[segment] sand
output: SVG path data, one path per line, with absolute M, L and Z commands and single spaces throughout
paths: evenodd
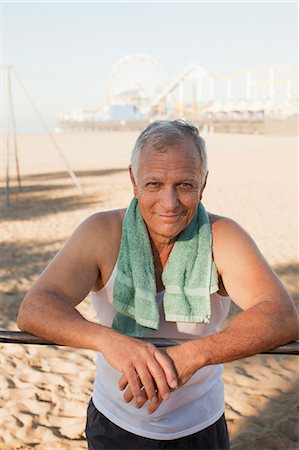
M 16 330 L 16 317 L 21 300 L 32 283 L 80 222 L 93 212 L 126 206 L 132 195 L 127 171 L 130 149 L 137 136 L 135 132 L 103 132 L 80 134 L 60 134 L 55 137 L 85 190 L 85 195 L 80 195 L 65 170 L 64 164 L 50 140 L 44 135 L 30 135 L 18 136 L 19 154 L 23 191 L 19 193 L 16 187 L 14 161 L 11 154 L 10 163 L 12 182 L 11 207 L 5 207 L 4 182 L 1 186 L 1 259 L 0 263 L 1 293 L 1 329 Z M 298 254 L 297 199 L 297 145 L 295 137 L 282 137 L 209 134 L 205 136 L 209 151 L 209 181 L 204 196 L 204 202 L 208 210 L 234 218 L 251 234 L 270 263 L 277 272 L 298 305 L 299 297 L 297 258 Z M 91 351 L 45 346 L 30 346 L 13 344 L 1 345 L 1 394 L 0 405 L 2 409 L 0 444 L 2 449 L 87 449 L 84 433 L 86 407 L 91 394 L 95 371 L 94 364 L 95 354 Z M 296 382 L 297 356 L 258 355 L 250 358 L 225 365 L 224 377 L 226 394 L 226 412 L 232 449 L 265 449 L 298 450 L 298 386 Z M 88 298 L 79 308 L 90 320 L 96 319 Z M 237 308 L 232 308 L 230 319 L 237 312 Z

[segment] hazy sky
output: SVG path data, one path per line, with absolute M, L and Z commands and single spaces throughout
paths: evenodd
M 293 2 L 147 2 L 1 2 L 2 37 L 1 63 L 13 65 L 49 124 L 53 126 L 57 112 L 69 112 L 77 107 L 97 107 L 104 103 L 105 82 L 112 67 L 123 56 L 134 53 L 146 53 L 158 60 L 164 66 L 168 79 L 172 79 L 191 62 L 197 62 L 204 67 L 225 75 L 242 67 L 258 65 L 297 66 L 297 29 L 298 25 L 297 4 Z M 24 131 L 34 129 L 39 126 L 30 106 L 14 80 L 12 80 L 18 131 Z

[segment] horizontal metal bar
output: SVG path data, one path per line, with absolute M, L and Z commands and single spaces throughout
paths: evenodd
M 53 342 L 48 341 L 38 337 L 31 334 L 17 331 L 12 331 L 0 330 L 0 343 L 15 343 L 24 344 L 47 345 L 56 345 L 61 346 Z M 183 342 L 182 340 L 171 340 L 155 338 L 143 338 L 144 341 L 150 342 L 157 347 L 164 347 L 177 345 Z
M 0 330 L 0 343 L 7 343 L 5 344 L 13 343 L 24 344 L 47 345 L 61 345 L 40 338 L 31 334 L 17 331 Z M 299 341 L 295 341 L 261 353 L 265 354 L 280 354 L 299 355 Z M 166 347 L 178 345 L 188 340 L 171 340 L 160 338 L 143 338 L 144 341 L 149 342 L 153 344 L 157 347 Z
M 47 341 L 31 334 L 17 331 L 11 331 L 1 330 L 0 333 L 0 343 L 13 343 L 26 344 L 47 345 L 59 345 L 52 342 Z

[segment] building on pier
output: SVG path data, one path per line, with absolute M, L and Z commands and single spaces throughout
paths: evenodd
M 204 68 L 199 63 L 191 63 L 169 82 L 163 68 L 153 57 L 142 54 L 132 54 L 124 57 L 113 66 L 107 80 L 105 89 L 106 95 L 105 104 L 97 109 L 79 108 L 69 114 L 58 115 L 59 130 L 79 130 L 89 131 L 105 129 L 138 129 L 152 120 L 163 119 L 183 118 L 211 131 L 217 131 L 221 122 L 221 129 L 252 130 L 248 132 L 263 133 L 265 121 L 274 120 L 288 120 L 295 124 L 298 113 L 297 70 L 291 67 L 252 67 L 244 68 L 227 75 L 223 75 Z M 227 126 L 231 121 L 235 125 L 232 127 Z

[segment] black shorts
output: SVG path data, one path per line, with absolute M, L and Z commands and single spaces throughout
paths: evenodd
M 114 424 L 96 409 L 91 399 L 90 401 L 87 413 L 86 434 L 88 442 L 88 450 L 110 449 L 117 450 L 135 450 L 139 449 L 146 450 L 167 449 L 172 450 L 177 449 L 188 450 L 186 449 L 201 450 L 229 450 L 229 441 L 226 423 L 224 415 L 212 425 L 203 430 L 188 436 L 171 440 L 158 440 L 142 437 L 126 431 Z

